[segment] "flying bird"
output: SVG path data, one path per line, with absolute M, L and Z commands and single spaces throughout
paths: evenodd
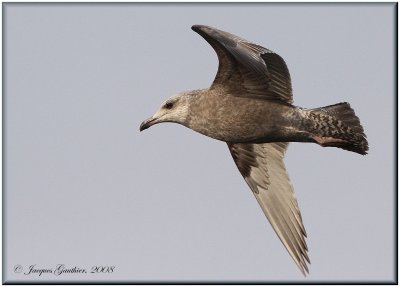
M 315 143 L 323 147 L 335 147 L 365 155 L 368 150 L 368 143 L 359 119 L 355 114 L 349 103 L 344 102 L 319 108 L 306 109 L 294 106 L 290 73 L 282 57 L 270 50 L 229 33 L 205 25 L 193 25 L 192 29 L 203 37 L 214 48 L 219 60 L 219 66 L 215 79 L 209 88 L 178 93 L 166 100 L 155 114 L 140 125 L 140 132 L 155 124 L 166 122 L 178 123 L 204 135 L 227 143 L 230 152 L 237 167 L 252 191 L 262 209 L 279 238 L 296 264 L 304 275 L 309 272 L 308 265 L 310 261 L 307 253 L 306 234 L 298 204 L 283 160 L 289 142 L 306 142 Z

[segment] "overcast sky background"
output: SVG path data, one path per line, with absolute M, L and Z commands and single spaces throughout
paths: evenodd
M 7 4 L 3 5 L 4 69 L 4 202 L 4 281 L 19 280 L 195 281 L 359 281 L 394 280 L 394 160 L 395 63 L 394 28 L 395 4 L 92 4 Z M 176 124 L 161 124 L 139 134 L 139 124 L 155 112 L 166 98 L 180 91 L 210 86 L 217 68 L 217 58 L 211 47 L 189 27 L 194 24 L 205 24 L 220 28 L 275 51 L 286 60 L 292 77 L 295 105 L 314 108 L 348 100 L 361 120 L 370 143 L 370 154 L 364 156 L 338 149 L 298 143 L 290 144 L 285 161 L 298 199 L 307 233 L 311 264 L 309 277 L 303 277 L 277 237 L 235 165 L 225 144 L 203 136 Z M 30 265 L 36 264 L 36 268 L 53 268 L 60 263 L 90 270 L 91 266 L 116 266 L 112 274 L 24 275 Z M 14 273 L 17 263 L 23 267 L 23 273 Z

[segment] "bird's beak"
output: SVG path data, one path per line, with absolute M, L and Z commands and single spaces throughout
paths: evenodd
M 141 123 L 140 127 L 140 131 L 142 131 L 148 128 L 157 123 L 158 123 L 158 118 L 152 117 L 149 118 Z

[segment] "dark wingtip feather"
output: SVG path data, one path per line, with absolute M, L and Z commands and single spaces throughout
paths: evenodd
M 208 29 L 210 30 L 215 29 L 209 26 L 198 24 L 194 24 L 196 25 L 192 25 L 191 29 L 196 32 L 198 33 L 205 32 L 204 30 Z
M 194 31 L 196 31 L 200 29 L 202 25 L 196 24 L 194 25 L 192 25 L 191 29 Z

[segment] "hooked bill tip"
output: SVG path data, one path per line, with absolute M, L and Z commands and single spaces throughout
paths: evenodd
M 140 132 L 148 128 L 149 127 L 146 122 L 147 121 L 145 121 L 141 123 L 140 128 L 139 127 Z
M 156 120 L 157 119 L 152 117 L 142 122 L 139 129 L 140 131 L 140 132 L 146 129 L 147 129 L 155 123 Z
M 139 129 L 140 131 L 140 132 L 148 128 L 147 125 L 146 127 L 144 122 L 142 122 Z

